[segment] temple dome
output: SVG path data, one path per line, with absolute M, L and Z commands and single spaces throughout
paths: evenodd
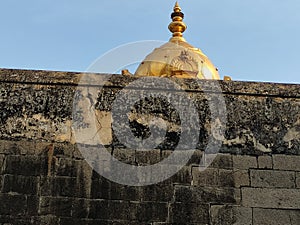
M 156 49 L 145 58 L 141 63 L 137 69 L 135 73 L 136 76 L 152 76 L 169 77 L 188 78 L 211 79 L 220 79 L 220 77 L 217 70 L 206 55 L 199 49 L 194 47 L 188 43 L 187 43 L 182 34 L 187 28 L 183 21 L 184 15 L 181 11 L 181 9 L 176 1 L 174 11 L 171 16 L 172 20 L 169 26 L 169 30 L 173 33 L 173 37 L 167 43 Z

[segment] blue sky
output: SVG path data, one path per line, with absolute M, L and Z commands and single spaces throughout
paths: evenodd
M 107 51 L 120 45 L 135 41 L 152 40 L 168 41 L 170 34 L 167 27 L 170 22 L 170 14 L 174 5 L 174 0 L 127 0 L 29 0 L 25 1 L 15 0 L 2 0 L 0 4 L 0 68 L 19 68 L 70 71 L 85 71 L 92 62 Z M 266 81 L 288 83 L 300 83 L 300 75 L 298 71 L 300 63 L 300 0 L 229 0 L 225 1 L 217 0 L 181 0 L 179 2 L 185 14 L 185 22 L 189 26 L 184 35 L 188 42 L 202 50 L 219 69 L 221 76 L 229 75 L 235 80 Z

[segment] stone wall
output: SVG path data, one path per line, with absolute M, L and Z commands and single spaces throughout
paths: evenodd
M 0 75 L 0 224 L 57 224 L 61 225 L 74 224 L 118 224 L 161 225 L 165 224 L 224 225 L 230 224 L 253 225 L 297 225 L 300 221 L 300 100 L 299 85 L 292 85 L 226 81 L 200 81 L 202 89 L 217 86 L 221 88 L 204 93 L 199 88 L 199 83 L 192 80 L 181 80 L 173 79 L 193 101 L 198 111 L 200 135 L 195 152 L 186 165 L 176 174 L 163 182 L 146 186 L 127 186 L 110 181 L 97 173 L 85 160 L 80 150 L 80 146 L 72 128 L 75 122 L 81 122 L 80 112 L 74 105 L 79 96 L 86 98 L 78 92 L 80 86 L 84 87 L 90 85 L 82 81 L 88 75 L 75 73 L 15 70 L 1 69 Z M 138 78 L 101 74 L 97 76 L 103 86 L 96 86 L 98 99 L 92 105 L 96 107 L 97 131 L 106 150 L 118 160 L 127 164 L 138 166 L 152 165 L 174 154 L 180 135 L 177 126 L 181 125 L 176 114 L 168 115 L 175 110 L 161 102 L 153 100 L 143 104 L 144 108 L 134 111 L 134 116 L 129 118 L 132 130 L 138 137 L 147 137 L 149 130 L 139 116 L 143 114 L 152 117 L 158 116 L 168 122 L 166 140 L 156 148 L 143 152 L 128 148 L 119 141 L 111 127 L 111 107 L 118 93 Z M 226 124 L 221 124 L 224 128 L 224 134 L 214 134 L 210 128 L 217 122 L 211 118 L 213 108 L 207 104 L 217 96 L 222 96 L 226 104 Z M 213 152 L 204 152 L 211 135 L 215 142 L 222 141 L 217 155 Z M 205 162 L 212 154 L 215 158 L 212 163 L 204 170 Z M 145 84 L 142 91 L 150 88 Z M 92 148 L 97 150 L 97 146 L 88 146 Z

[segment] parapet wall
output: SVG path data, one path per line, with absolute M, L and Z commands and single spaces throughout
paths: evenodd
M 183 89 L 175 92 L 180 95 L 185 94 L 192 100 L 197 112 L 199 124 L 199 137 L 194 154 L 186 164 L 176 174 L 162 182 L 146 186 L 129 186 L 110 181 L 97 173 L 84 159 L 79 143 L 86 146 L 74 132 L 74 128 L 89 124 L 82 115 L 88 108 L 76 108 L 76 101 L 85 100 L 95 107 L 97 134 L 106 150 L 118 160 L 129 165 L 140 166 L 154 165 L 174 153 L 182 134 L 180 128 L 182 120 L 173 108 L 162 101 L 154 99 L 141 103 L 142 107 L 135 106 L 132 117 L 128 117 L 132 132 L 140 138 L 147 138 L 151 133 L 147 124 L 152 118 L 157 116 L 167 124 L 165 139 L 158 147 L 143 152 L 124 146 L 112 128 L 112 107 L 118 93 L 139 78 L 102 74 L 95 75 L 100 81 L 96 84 L 81 82 L 89 75 L 77 73 L 14 70 L 1 69 L 0 77 L 0 224 L 132 224 L 174 224 L 215 225 L 240 224 L 245 225 L 300 224 L 300 85 L 294 85 L 225 81 L 198 81 L 182 79 L 171 79 Z M 81 86 L 96 88 L 97 99 L 91 100 L 79 91 Z M 210 100 L 218 103 L 221 96 L 226 106 L 226 116 L 217 104 L 209 105 Z M 130 87 L 129 90 L 150 91 L 158 91 L 146 85 L 142 87 Z M 216 150 L 204 151 L 211 140 L 212 143 L 221 143 Z M 206 170 L 202 168 L 212 154 L 215 158 Z M 222 126 L 225 131 L 219 134 L 212 131 L 212 127 Z M 101 158 L 94 159 L 99 163 L 105 165 Z M 97 145 L 87 146 L 97 151 Z M 170 90 L 161 90 L 172 95 Z M 178 105 L 187 105 L 184 100 Z

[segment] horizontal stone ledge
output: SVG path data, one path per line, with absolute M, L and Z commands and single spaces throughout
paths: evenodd
M 300 209 L 300 191 L 299 189 L 295 189 L 273 188 L 274 189 L 266 188 L 250 188 L 246 187 L 241 189 L 241 195 L 242 201 L 241 199 L 242 206 L 247 207 L 259 208 L 284 209 Z
M 132 76 L 124 76 L 117 74 L 92 73 L 78 72 L 47 71 L 39 70 L 4 69 L 0 68 L 0 82 L 5 83 L 11 83 L 51 85 L 57 85 L 76 86 L 80 83 L 85 84 L 91 84 L 83 80 L 88 80 L 86 76 L 96 76 L 97 78 L 98 84 L 109 86 L 117 86 L 122 87 L 126 86 L 131 82 L 140 78 Z M 300 97 L 299 88 L 298 84 L 285 84 L 261 82 L 228 81 L 203 80 L 187 79 L 172 78 L 169 80 L 172 80 L 179 84 L 187 91 L 194 91 L 199 89 L 199 83 L 204 87 L 209 87 L 209 88 L 215 84 L 221 87 L 222 92 L 236 94 L 258 95 L 290 97 Z M 155 78 L 159 80 L 159 77 Z

